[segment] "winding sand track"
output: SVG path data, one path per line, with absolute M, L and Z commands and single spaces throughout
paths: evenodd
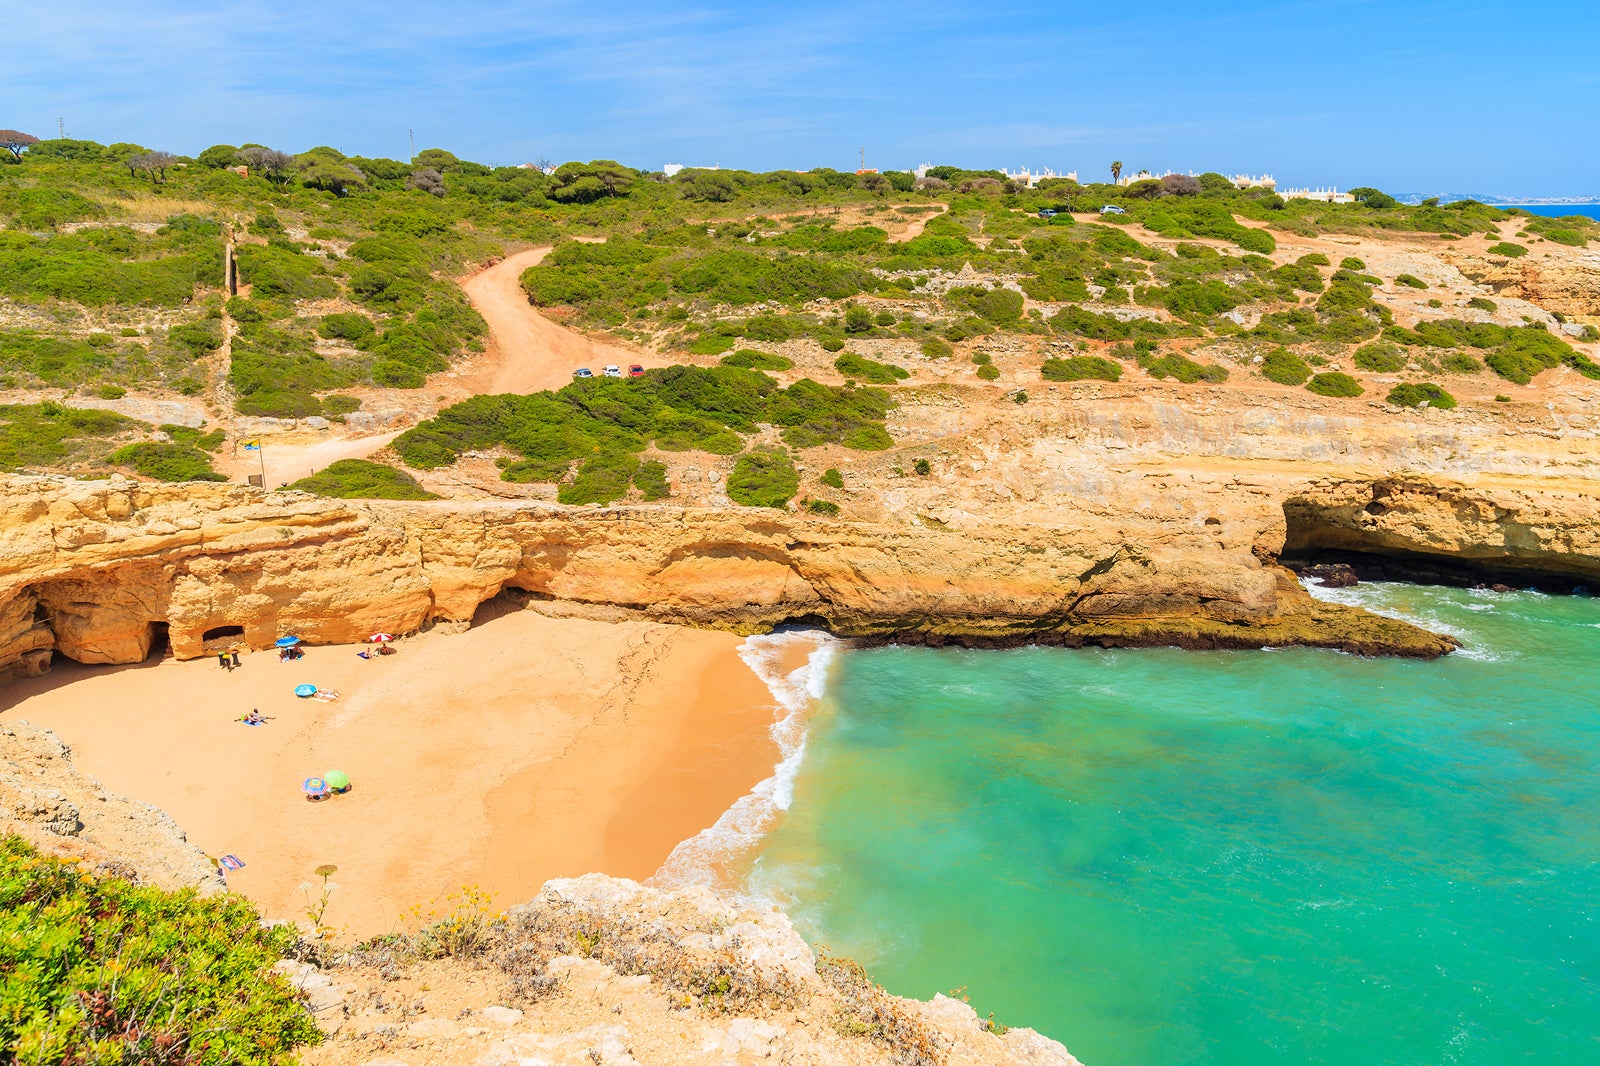
M 606 364 L 626 367 L 636 362 L 647 367 L 663 365 L 665 361 L 644 351 L 600 342 L 556 324 L 533 307 L 519 284 L 522 272 L 541 262 L 551 249 L 547 245 L 517 253 L 461 281 L 463 292 L 489 325 L 488 357 L 478 375 L 467 384 L 473 394 L 526 393 L 558 388 L 571 381 L 575 369 L 586 366 L 598 376 Z

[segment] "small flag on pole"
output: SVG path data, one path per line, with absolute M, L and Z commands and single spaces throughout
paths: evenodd
M 251 440 L 249 441 L 242 442 L 242 447 L 246 450 L 260 450 L 261 445 L 259 440 Z

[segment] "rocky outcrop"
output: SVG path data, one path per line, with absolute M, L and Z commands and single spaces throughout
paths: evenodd
M 88 664 L 140 662 L 164 638 L 180 659 L 203 655 L 208 635 L 227 632 L 258 648 L 289 631 L 312 643 L 355 642 L 378 630 L 408 632 L 437 621 L 470 619 L 480 604 L 508 587 L 553 600 L 629 607 L 657 620 L 748 631 L 801 619 L 849 636 L 969 644 L 1035 642 L 1232 647 L 1302 644 L 1425 657 L 1448 652 L 1451 642 L 1397 621 L 1311 600 L 1287 573 L 1241 546 L 1204 548 L 1169 541 L 1149 548 L 1121 529 L 997 525 L 960 531 L 816 520 L 758 509 L 689 510 L 647 506 L 567 509 L 532 503 L 339 501 L 225 485 L 158 485 L 33 477 L 0 480 L 7 502 L 0 535 L 0 665 L 33 669 L 46 648 Z
M 334 957 L 321 971 L 296 962 L 279 964 L 310 996 L 329 1041 L 304 1053 L 306 1066 L 369 1066 L 377 1061 L 482 1066 L 534 1063 L 586 1066 L 591 1063 L 802 1063 L 821 1066 L 1078 1066 L 1062 1045 L 1031 1030 L 990 1023 L 964 1001 L 940 995 L 925 1003 L 888 995 L 850 961 L 815 955 L 784 915 L 773 909 L 695 889 L 668 892 L 620 879 L 591 875 L 546 883 L 536 900 L 514 909 L 460 960 L 427 960 L 379 946 Z
M 1415 567 L 1451 570 L 1484 578 L 1552 579 L 1572 584 L 1600 585 L 1600 500 L 1585 492 L 1473 487 L 1398 477 L 1372 481 L 1333 479 L 1317 482 L 1292 495 L 1284 504 L 1286 524 L 1284 554 L 1295 558 L 1336 552 L 1395 560 Z
M 1600 319 L 1600 269 L 1573 264 L 1558 264 L 1539 261 L 1509 260 L 1474 274 L 1475 279 L 1493 287 L 1499 294 L 1529 301 L 1547 310 L 1560 313 L 1570 318 Z
M 181 828 L 161 809 L 116 795 L 76 769 L 70 750 L 54 733 L 8 717 L 0 723 L 0 836 L 19 835 L 43 853 L 76 859 L 96 871 L 112 873 L 168 888 L 197 887 L 206 892 L 222 888 L 213 863 L 188 842 Z

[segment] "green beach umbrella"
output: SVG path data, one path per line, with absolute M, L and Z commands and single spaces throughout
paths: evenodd
M 349 788 L 351 783 L 348 774 L 339 770 L 329 770 L 324 774 L 323 779 L 332 790 L 339 791 Z

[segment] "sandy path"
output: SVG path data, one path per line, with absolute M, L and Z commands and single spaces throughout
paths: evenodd
M 608 363 L 625 369 L 634 362 L 647 367 L 666 365 L 666 361 L 643 351 L 595 340 L 556 324 L 532 307 L 520 285 L 520 274 L 541 262 L 552 249 L 541 247 L 517 253 L 461 281 L 462 290 L 487 323 L 490 331 L 486 357 L 474 371 L 472 377 L 461 382 L 472 394 L 529 393 L 547 389 L 555 390 L 571 381 L 574 370 L 586 366 L 597 376 Z
M 261 473 L 264 464 L 266 476 L 264 485 L 275 488 L 311 475 L 341 459 L 364 458 L 386 446 L 400 434 L 401 429 L 371 436 L 322 438 L 303 442 L 272 436 L 263 437 L 265 446 L 261 452 L 238 450 L 236 455 L 230 451 L 217 455 L 214 464 L 217 469 L 236 481 L 244 481 L 248 475 Z
M 62 663 L 50 676 L 6 686 L 0 713 L 52 728 L 74 749 L 79 767 L 114 791 L 162 806 L 207 854 L 235 853 L 248 864 L 228 879 L 273 918 L 304 919 L 302 886 L 321 863 L 340 867 L 328 921 L 347 933 L 369 935 L 394 929 L 413 906 L 424 908 L 466 884 L 488 888 L 502 906 L 527 899 L 546 878 L 595 871 L 637 878 L 650 876 L 678 842 L 708 826 L 771 770 L 778 757 L 771 735 L 773 696 L 737 655 L 734 635 L 638 622 L 615 624 L 512 611 L 461 634 L 430 633 L 402 641 L 396 655 L 364 662 L 351 647 L 312 647 L 301 661 L 280 664 L 273 653 L 249 654 L 240 669 L 225 672 L 211 659 L 117 668 Z M 346 795 L 311 804 L 300 793 L 302 779 L 336 768 L 349 772 L 356 787 Z M 342 692 L 339 702 L 296 699 L 291 687 L 306 681 Z M 254 706 L 273 720 L 258 728 L 234 720 Z

